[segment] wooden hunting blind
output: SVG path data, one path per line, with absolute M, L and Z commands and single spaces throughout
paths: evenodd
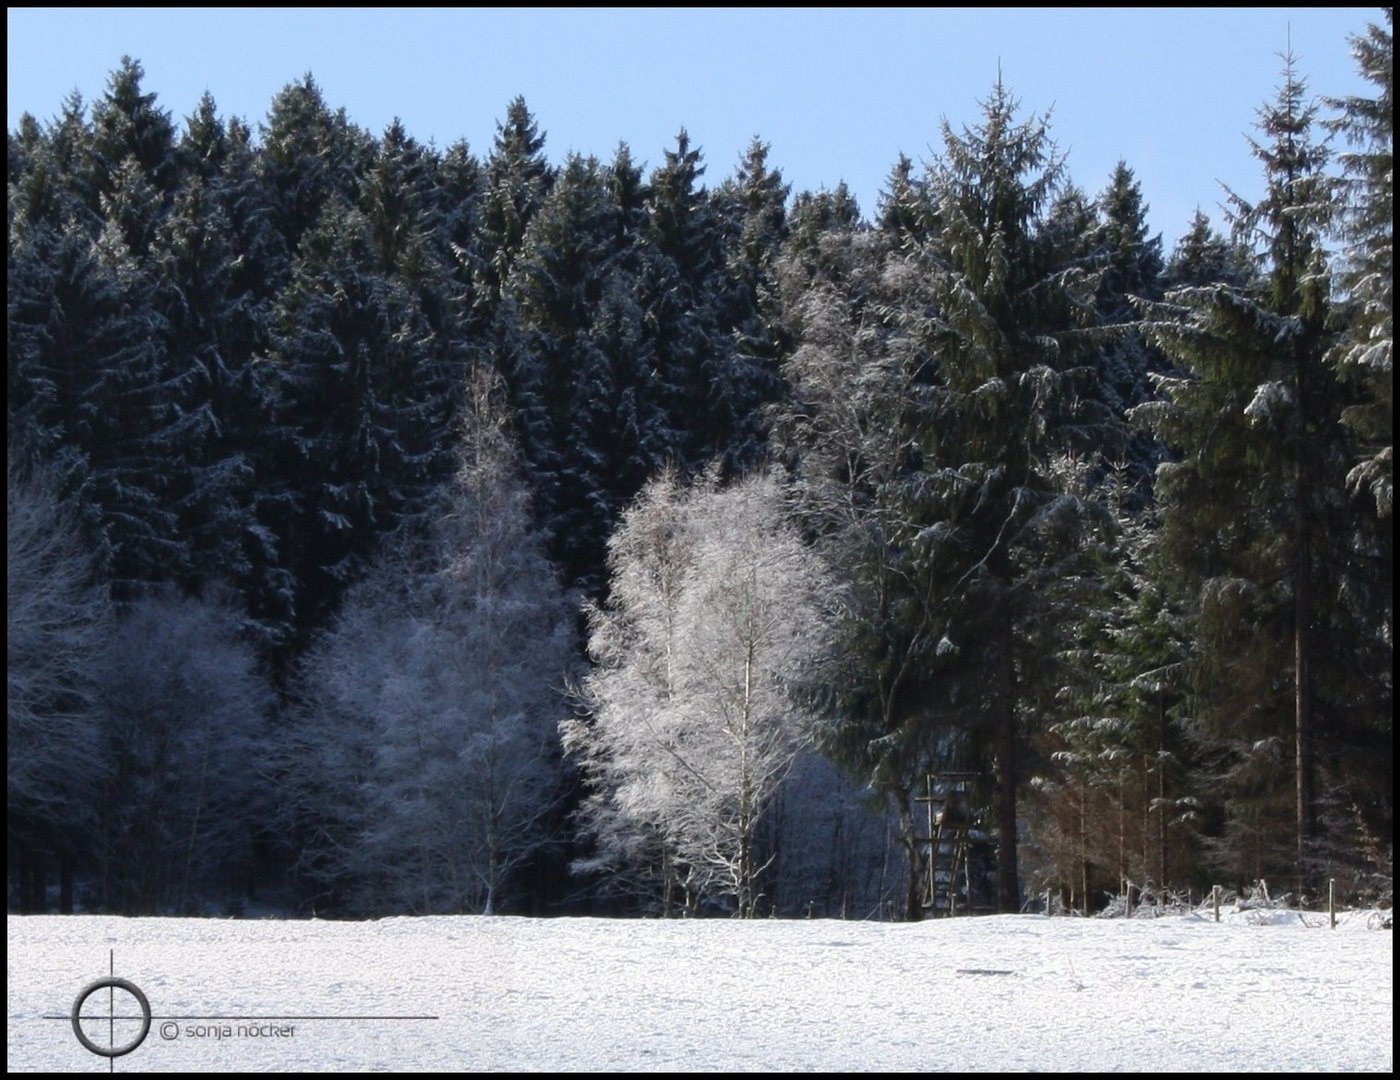
M 927 804 L 927 835 L 921 845 L 926 856 L 923 906 L 934 914 L 957 915 L 959 890 L 961 885 L 964 906 L 969 912 L 975 905 L 970 850 L 974 819 L 972 800 L 979 773 L 952 771 L 926 774 L 926 793 L 915 800 Z

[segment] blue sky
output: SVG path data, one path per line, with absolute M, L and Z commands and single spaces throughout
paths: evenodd
M 763 137 L 794 191 L 847 183 L 868 215 L 899 152 L 926 162 L 938 152 L 940 120 L 972 124 L 999 71 L 1026 111 L 1051 112 L 1051 131 L 1067 158 L 1069 175 L 1092 195 L 1101 191 L 1120 157 L 1134 169 L 1169 249 L 1198 205 L 1218 221 L 1222 181 L 1249 198 L 1258 193 L 1261 173 L 1246 144 L 1259 107 L 1273 97 L 1289 37 L 1311 91 L 1319 96 L 1369 92 L 1350 56 L 1346 37 L 1384 19 L 1380 8 L 1122 9 L 372 9 L 7 9 L 7 123 L 11 131 L 24 111 L 48 121 L 71 89 L 95 100 L 124 53 L 140 60 L 161 105 L 182 121 L 207 88 L 224 115 L 260 122 L 278 89 L 310 70 L 332 107 L 344 106 L 353 121 L 377 134 L 397 115 L 413 136 L 445 146 L 461 136 L 483 155 L 511 98 L 522 94 L 547 135 L 546 150 L 555 161 L 570 149 L 609 158 L 619 139 L 628 141 L 636 159 L 656 165 L 683 125 L 704 154 L 709 185 L 729 176 L 752 135 Z

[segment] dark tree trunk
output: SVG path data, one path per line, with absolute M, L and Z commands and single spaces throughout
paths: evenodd
M 1016 913 L 1020 907 L 1018 875 L 1017 829 L 1018 739 L 1016 730 L 1012 664 L 1009 658 L 1004 667 L 1004 676 L 998 708 L 996 737 L 998 850 L 997 863 L 997 910 L 1002 913 Z
M 902 920 L 911 922 L 920 921 L 923 915 L 921 887 L 922 880 L 917 833 L 909 803 L 909 792 L 901 789 L 892 794 L 896 802 L 899 825 L 899 838 L 906 855 L 906 890 Z
M 1296 828 L 1297 889 L 1301 897 L 1306 884 L 1309 849 L 1314 829 L 1314 801 L 1312 777 L 1312 719 L 1310 673 L 1310 647 L 1308 628 L 1311 614 L 1310 571 L 1307 537 L 1303 534 L 1298 546 L 1294 623 L 1295 708 Z

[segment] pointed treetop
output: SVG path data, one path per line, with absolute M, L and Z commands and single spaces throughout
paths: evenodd
M 545 133 L 541 132 L 523 97 L 518 95 L 508 104 L 505 121 L 498 122 L 494 143 L 493 158 L 515 162 L 542 161 L 542 153 L 546 138 Z
M 1016 122 L 1020 104 L 999 78 L 990 95 L 980 102 L 983 119 L 973 126 L 964 125 L 959 135 L 945 118 L 941 123 L 944 157 L 935 169 L 944 198 L 950 196 L 984 226 L 1025 230 L 1048 203 L 1061 182 L 1065 162 L 1049 134 L 1050 111 Z
M 1313 304 L 1303 293 L 1312 293 L 1322 267 L 1322 233 L 1329 226 L 1334 198 L 1334 181 L 1324 173 L 1331 152 L 1312 135 L 1318 105 L 1307 96 L 1306 80 L 1297 72 L 1297 56 L 1284 53 L 1283 80 L 1273 101 L 1258 110 L 1258 126 L 1262 140 L 1248 139 L 1254 156 L 1263 164 L 1267 189 L 1261 200 L 1251 203 L 1229 189 L 1229 214 L 1236 242 L 1254 255 L 1258 271 L 1268 275 L 1272 309 L 1281 313 L 1294 312 L 1299 304 Z
M 94 144 L 101 166 L 109 182 L 125 158 L 134 157 L 152 182 L 163 189 L 173 185 L 175 176 L 171 154 L 174 146 L 175 129 L 168 113 L 156 106 L 156 93 L 142 93 L 141 82 L 145 74 L 141 64 L 129 56 L 123 56 L 121 66 L 109 76 L 108 90 L 93 109 Z

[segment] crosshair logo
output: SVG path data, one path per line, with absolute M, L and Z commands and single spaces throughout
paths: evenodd
M 230 1015 L 226 1014 L 154 1015 L 146 994 L 133 981 L 115 976 L 115 950 L 109 950 L 109 975 L 87 984 L 78 994 L 69 1013 L 44 1014 L 43 1019 L 53 1021 L 68 1020 L 79 1043 L 91 1053 L 107 1059 L 113 1072 L 115 1059 L 137 1050 L 149 1035 L 153 1020 L 161 1020 L 158 1031 L 164 1041 L 209 1039 L 222 1042 L 243 1041 L 269 1042 L 295 1038 L 302 1022 L 391 1022 L 438 1021 L 437 1015 L 315 1014 Z
M 152 1018 L 151 1006 L 145 994 L 136 984 L 124 978 L 108 977 L 93 982 L 80 991 L 71 1009 L 72 1027 L 79 1042 L 93 1054 L 109 1058 L 124 1056 L 138 1048 L 149 1034 Z M 139 1025 L 134 1036 L 126 1041 L 118 1041 L 119 1033 L 124 1039 L 134 1023 Z M 96 1030 L 97 1038 L 92 1037 L 84 1028 L 85 1023 Z M 132 1014 L 133 1002 L 137 1014 Z

